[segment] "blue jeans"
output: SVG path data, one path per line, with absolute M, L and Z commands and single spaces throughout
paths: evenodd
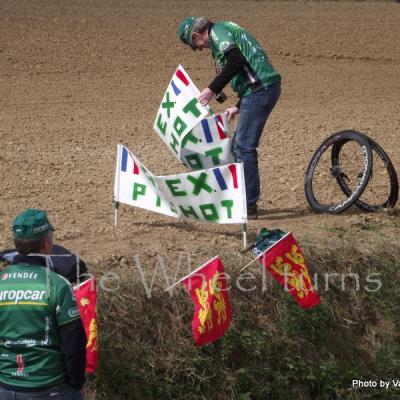
M 52 388 L 47 389 L 36 392 L 17 392 L 10 390 L 0 388 L 0 400 L 84 400 L 82 391 L 74 389 L 67 385 L 60 385 Z
M 244 172 L 246 188 L 247 207 L 252 206 L 256 204 L 260 194 L 260 181 L 258 165 L 258 155 L 257 150 L 264 127 L 269 116 L 280 96 L 281 92 L 280 84 L 275 84 L 251 94 L 241 100 L 239 119 L 234 140 L 234 152 L 237 162 L 244 162 Z

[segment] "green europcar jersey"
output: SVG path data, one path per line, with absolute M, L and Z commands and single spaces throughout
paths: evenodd
M 72 291 L 68 282 L 62 277 L 51 271 L 44 266 L 18 264 L 9 266 L 0 272 L 0 383 L 8 385 L 31 389 L 54 386 L 65 382 L 65 370 L 63 356 L 60 350 L 60 327 L 81 317 Z
M 246 59 L 249 65 L 244 67 L 242 73 L 237 74 L 230 82 L 233 90 L 238 93 L 239 98 L 247 96 L 256 88 L 265 87 L 277 83 L 281 81 L 281 77 L 271 64 L 267 55 L 255 38 L 246 30 L 235 23 L 226 21 L 215 22 L 209 33 L 210 48 L 219 68 L 222 69 L 226 63 L 225 53 L 231 49 L 237 47 Z

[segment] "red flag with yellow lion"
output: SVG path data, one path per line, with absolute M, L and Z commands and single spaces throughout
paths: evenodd
M 307 267 L 304 255 L 299 245 L 292 234 L 288 233 L 273 245 L 260 257 L 260 261 L 268 272 L 294 297 L 300 307 L 305 308 L 312 308 L 320 303 L 320 298 L 315 289 Z
M 182 282 L 190 294 L 195 305 L 194 315 L 192 321 L 192 330 L 195 344 L 199 346 L 214 342 L 220 338 L 228 329 L 231 319 L 231 310 L 224 271 L 224 267 L 219 257 L 217 256 L 196 270 L 187 277 Z
M 83 323 L 87 338 L 86 353 L 86 372 L 92 373 L 98 368 L 98 336 L 97 313 L 97 307 L 96 305 L 97 299 L 96 280 L 94 277 L 74 287 L 74 291 L 78 307 L 80 311 Z

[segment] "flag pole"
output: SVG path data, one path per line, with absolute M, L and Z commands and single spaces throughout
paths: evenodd
M 243 242 L 243 249 L 246 250 L 248 245 L 248 230 L 247 223 L 244 223 L 242 226 Z M 220 128 L 227 136 L 232 136 L 227 131 L 221 122 L 217 119 L 217 123 Z M 216 116 L 214 112 L 208 104 L 206 105 L 207 109 L 212 116 Z
M 248 244 L 248 232 L 247 223 L 243 224 L 242 232 L 243 234 L 243 246 L 244 250 L 247 250 Z
M 247 230 L 247 224 L 245 223 L 243 224 L 242 225 L 243 240 L 243 244 L 244 250 L 246 250 L 248 246 L 247 233 L 248 233 Z
M 170 290 L 177 285 L 195 273 L 200 270 L 206 265 L 210 263 L 220 256 L 218 255 L 207 261 L 199 267 L 182 278 L 166 289 L 165 292 L 169 291 Z
M 117 155 L 116 170 L 115 191 L 115 198 L 114 205 L 115 209 L 114 218 L 114 224 L 115 228 L 118 224 L 119 214 L 119 207 L 120 203 L 119 203 L 120 181 L 121 160 L 121 152 L 122 148 L 121 145 L 117 144 Z
M 114 203 L 115 207 L 114 224 L 116 226 L 118 225 L 119 213 L 119 207 L 120 203 L 116 201 Z

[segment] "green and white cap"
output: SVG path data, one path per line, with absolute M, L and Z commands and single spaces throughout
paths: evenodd
M 45 211 L 31 208 L 28 208 L 15 217 L 12 223 L 14 238 L 19 239 L 35 239 L 43 237 L 51 230 L 53 231 L 55 230 L 48 220 L 47 215 Z
M 192 16 L 186 18 L 181 21 L 179 26 L 178 33 L 180 40 L 184 43 L 192 46 L 191 39 L 194 21 L 196 20 L 196 17 Z

